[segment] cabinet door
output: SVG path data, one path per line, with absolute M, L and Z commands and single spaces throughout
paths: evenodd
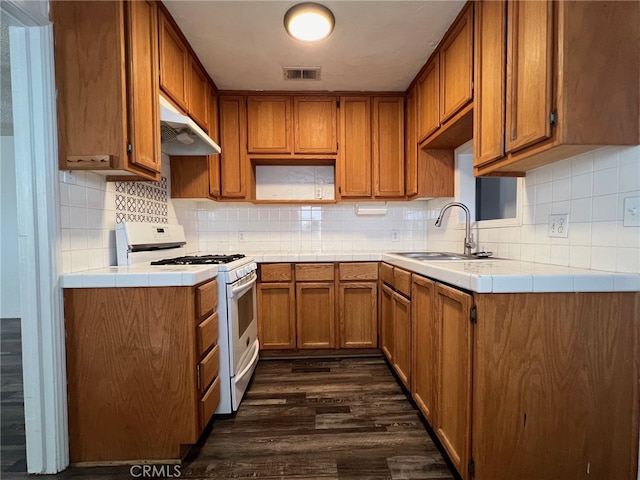
M 208 113 L 209 135 L 215 142 L 219 144 L 219 120 L 218 97 L 215 91 L 211 85 L 209 85 L 209 104 Z M 209 155 L 208 161 L 209 165 L 209 187 L 210 195 L 214 198 L 218 198 L 220 195 L 220 154 L 213 155 Z
M 377 282 L 344 282 L 340 284 L 339 299 L 340 329 L 340 346 L 344 348 L 377 348 Z
M 551 129 L 549 118 L 552 108 L 553 26 L 553 1 L 513 1 L 508 3 L 507 42 L 506 135 L 506 152 L 512 152 L 518 150 L 550 137 Z
M 224 96 L 219 98 L 220 114 L 220 144 L 222 152 L 220 158 L 220 192 L 222 197 L 233 198 L 245 198 L 245 158 L 244 153 L 246 146 L 246 136 L 245 99 L 241 96 Z
M 474 148 L 474 166 L 487 164 L 504 156 L 504 134 L 505 114 L 504 109 L 505 87 L 506 57 L 506 1 L 483 1 L 475 3 L 475 39 L 474 43 L 475 53 L 474 130 L 473 140 Z
M 406 101 L 405 141 L 405 191 L 407 196 L 411 197 L 418 194 L 418 157 L 417 134 L 417 87 L 414 86 L 407 94 Z
M 320 97 L 294 96 L 294 153 L 306 153 L 333 154 L 337 153 L 337 97 Z
M 339 192 L 342 197 L 363 197 L 368 198 L 372 196 L 372 168 L 371 145 L 371 101 L 369 97 L 341 97 L 340 102 L 340 188 Z
M 380 327 L 381 331 L 380 340 L 381 348 L 384 354 L 390 362 L 393 362 L 394 344 L 393 335 L 394 331 L 393 326 L 393 290 L 383 283 L 381 290 L 380 305 Z
M 291 98 L 287 96 L 249 96 L 247 100 L 247 111 L 248 149 L 249 153 L 291 153 L 292 149 L 291 130 Z
M 334 282 L 328 283 L 296 283 L 296 292 L 297 345 L 299 349 L 310 348 L 335 348 L 335 307 Z
M 296 331 L 294 287 L 292 283 L 260 283 L 258 287 L 258 329 L 261 349 L 294 349 L 296 345 Z
M 374 197 L 404 197 L 404 107 L 404 99 L 393 97 L 374 97 L 373 102 L 373 142 Z
M 444 123 L 456 113 L 465 105 L 472 100 L 473 62 L 473 10 L 471 4 L 454 27 L 440 48 L 439 54 L 440 60 L 440 124 Z
M 180 107 L 186 112 L 188 111 L 188 85 L 190 66 L 190 57 L 187 48 L 182 39 L 168 19 L 161 10 L 159 16 L 160 84 L 161 89 Z
M 393 312 L 393 318 L 394 354 L 392 363 L 396 372 L 406 388 L 410 389 L 411 374 L 411 301 L 398 293 L 394 293 Z
M 436 414 L 436 393 L 438 386 L 437 328 L 435 306 L 435 282 L 414 274 L 412 286 L 412 355 L 413 360 L 412 367 L 411 387 L 412 397 L 431 426 L 437 425 Z
M 471 387 L 472 335 L 470 312 L 473 297 L 460 291 L 437 283 L 436 290 L 436 309 L 437 313 L 439 357 L 438 361 L 439 373 L 437 420 L 435 431 L 460 475 L 464 478 L 468 477 L 467 465 L 470 450 L 471 406 Z
M 139 2 L 126 2 L 128 39 L 127 46 L 127 71 L 129 112 L 129 138 L 132 148 L 129 162 L 154 172 L 161 172 L 161 161 L 159 115 L 158 64 L 157 7 L 154 2 L 143 1 Z
M 439 57 L 437 53 L 429 63 L 417 83 L 418 107 L 418 142 L 422 141 L 438 129 L 440 125 L 439 104 Z
M 209 83 L 207 74 L 202 70 L 195 59 L 190 56 L 190 75 L 189 100 L 188 104 L 190 117 L 199 124 L 199 126 L 208 132 L 209 130 Z

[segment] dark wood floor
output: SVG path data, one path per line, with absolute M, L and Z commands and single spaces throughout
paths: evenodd
M 456 479 L 433 440 L 415 407 L 398 383 L 383 358 L 378 356 L 366 358 L 261 360 L 242 405 L 236 416 L 215 420 L 199 445 L 194 446 L 180 468 L 180 478 L 197 479 L 333 479 L 337 480 L 366 479 Z M 18 407 L 22 405 L 21 391 L 15 392 L 16 386 L 11 387 L 13 404 L 8 404 L 10 420 L 5 427 L 5 379 L 5 358 L 5 337 L 3 324 L 2 478 L 23 479 L 29 477 L 24 473 L 24 424 L 18 426 Z M 46 478 L 123 480 L 132 478 L 130 467 L 101 467 L 97 468 L 70 468 L 60 474 Z

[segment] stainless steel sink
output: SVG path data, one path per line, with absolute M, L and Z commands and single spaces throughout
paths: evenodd
M 486 257 L 473 255 L 469 255 L 450 252 L 434 252 L 428 251 L 426 252 L 403 252 L 393 253 L 393 254 L 405 257 L 410 259 L 424 261 L 442 261 L 461 260 L 466 261 L 485 260 L 492 257 Z

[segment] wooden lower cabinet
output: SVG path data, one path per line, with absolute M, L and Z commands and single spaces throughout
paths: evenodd
M 295 287 L 293 283 L 259 283 L 257 292 L 258 310 L 259 341 L 261 349 L 292 349 L 296 347 Z
M 394 354 L 392 364 L 396 372 L 406 388 L 410 388 L 411 376 L 411 300 L 404 297 L 395 291 L 393 297 L 393 341 L 394 345 L 393 350 Z
M 640 361 L 638 353 L 640 293 L 566 293 L 470 294 L 414 274 L 412 282 L 413 353 L 412 396 L 438 437 L 462 479 L 487 480 L 574 480 L 590 478 L 635 480 L 637 476 Z
M 377 337 L 377 282 L 342 282 L 339 287 L 340 347 L 345 348 L 377 348 Z
M 431 426 L 436 425 L 436 412 L 438 368 L 437 327 L 435 312 L 435 282 L 426 278 L 414 274 L 412 284 L 412 363 L 411 390 L 413 399 Z
M 380 291 L 381 296 L 380 299 L 380 333 L 380 346 L 383 353 L 390 362 L 393 362 L 394 352 L 393 318 L 394 292 L 389 286 L 383 284 Z
M 336 347 L 335 336 L 335 287 L 333 282 L 305 282 L 296 284 L 296 307 L 297 329 L 297 348 L 302 349 L 309 348 L 313 349 L 324 348 L 332 348 Z
M 484 294 L 475 296 L 478 322 L 474 326 L 472 457 L 475 465 L 475 480 L 547 479 L 551 480 L 604 479 L 636 480 L 637 473 L 640 361 L 638 350 L 640 293 L 636 292 L 597 293 Z
M 216 300 L 217 288 L 215 280 L 196 287 L 87 288 L 64 289 L 69 433 L 69 459 L 72 464 L 142 463 L 182 459 L 183 446 L 196 443 L 216 408 L 219 400 L 219 392 Z
M 411 273 L 402 269 L 382 262 L 380 269 L 380 275 L 382 282 L 380 302 L 380 309 L 381 349 L 400 379 L 407 389 L 411 389 L 412 351 L 411 341 L 412 333 L 411 304 Z
M 472 326 L 470 320 L 470 313 L 472 302 L 471 295 L 442 284 L 437 284 L 435 292 L 436 338 L 438 349 L 437 417 L 434 430 L 441 441 L 453 464 L 463 478 L 467 478 L 471 428 L 471 370 Z

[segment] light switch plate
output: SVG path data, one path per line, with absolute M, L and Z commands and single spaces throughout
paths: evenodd
M 569 214 L 549 214 L 548 235 L 550 237 L 568 238 L 569 218 Z
M 623 226 L 627 227 L 632 226 L 640 226 L 640 197 L 626 197 L 624 201 Z

